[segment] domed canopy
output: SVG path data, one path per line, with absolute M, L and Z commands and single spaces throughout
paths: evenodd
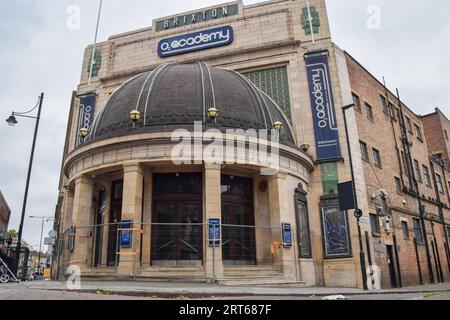
M 280 142 L 284 144 L 295 145 L 290 123 L 276 103 L 260 90 L 244 76 L 236 72 L 214 68 L 202 63 L 196 64 L 164 64 L 151 71 L 138 75 L 122 85 L 112 96 L 96 118 L 88 141 L 96 141 L 114 137 L 147 132 L 170 132 L 182 128 L 193 131 L 195 121 L 203 122 L 205 130 L 212 124 L 223 132 L 227 129 L 271 129 L 276 121 L 280 121 L 283 125 L 280 135 Z M 208 109 L 214 107 L 220 112 L 215 124 L 208 118 Z M 129 115 L 132 110 L 138 110 L 141 114 L 141 118 L 135 125 L 129 120 Z

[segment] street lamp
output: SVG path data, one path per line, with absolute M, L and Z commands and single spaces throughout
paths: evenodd
M 359 242 L 360 256 L 360 263 L 362 282 L 364 290 L 368 290 L 367 279 L 366 267 L 365 256 L 363 246 L 361 224 L 361 219 L 363 215 L 363 211 L 358 208 L 358 201 L 356 193 L 355 179 L 355 175 L 353 167 L 353 162 L 351 150 L 350 145 L 350 140 L 347 121 L 347 116 L 346 111 L 356 106 L 353 103 L 342 108 L 344 120 L 346 138 L 347 142 L 347 146 L 349 155 L 350 168 L 352 180 L 353 192 L 353 196 L 355 204 L 355 210 L 354 215 L 357 220 L 358 238 Z
M 273 124 L 273 128 L 276 130 L 278 130 L 278 131 L 282 129 L 283 125 L 283 123 L 279 121 L 277 121 Z
M 40 241 L 38 255 L 38 270 L 36 271 L 40 272 L 40 260 L 42 248 L 42 242 L 43 234 L 44 222 L 54 221 L 55 220 L 51 218 L 53 217 L 35 216 L 31 216 L 28 218 L 33 219 L 40 219 L 42 220 L 41 229 Z
M 38 99 L 36 106 L 32 109 L 26 112 L 12 112 L 11 116 L 5 121 L 11 126 L 18 124 L 16 117 L 30 118 L 36 120 L 32 146 L 28 170 L 24 196 L 21 217 L 18 234 L 18 240 L 16 248 L 15 257 L 15 261 L 13 270 L 16 275 L 18 274 L 18 267 L 20 256 L 23 228 L 26 210 L 30 181 L 35 149 L 37 136 L 39 127 L 40 120 L 42 107 L 44 98 L 44 93 L 42 93 Z M 38 107 L 37 116 L 28 115 L 33 112 Z

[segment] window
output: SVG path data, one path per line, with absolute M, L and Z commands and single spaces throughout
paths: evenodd
M 382 95 L 380 95 L 380 100 L 383 108 L 383 112 L 386 114 L 388 114 L 388 105 L 386 97 Z
M 355 107 L 357 110 L 361 110 L 361 101 L 359 96 L 354 93 L 352 93 L 353 102 L 355 106 Z
M 409 177 L 409 167 L 407 163 L 405 154 L 403 150 L 401 152 L 401 156 L 403 168 L 403 170 L 406 176 Z
M 395 176 L 395 181 L 396 189 L 397 193 L 401 193 L 402 191 L 401 181 L 400 178 L 396 177 Z
M 347 213 L 344 211 L 340 211 L 338 205 L 326 205 L 322 207 L 323 242 L 324 240 L 324 252 L 325 258 L 350 257 L 351 255 L 350 235 L 348 226 Z
M 416 138 L 420 140 L 420 141 L 424 140 L 422 138 L 422 132 L 420 127 L 416 124 L 414 124 L 414 126 Z
M 447 141 L 449 140 L 448 134 L 447 130 L 444 129 L 444 134 Z
M 396 116 L 398 113 L 398 111 L 391 102 L 388 103 L 389 109 L 389 111 L 392 119 L 395 121 L 397 120 Z
M 373 120 L 374 120 L 373 110 L 372 106 L 367 103 L 365 103 L 365 107 L 367 116 L 368 119 Z
M 414 160 L 415 174 L 416 178 L 418 182 L 422 182 L 422 179 L 420 169 L 419 162 L 416 160 Z
M 309 221 L 308 212 L 306 192 L 300 184 L 299 187 L 296 191 L 295 195 L 295 199 L 297 207 L 296 215 L 297 229 L 297 237 L 299 244 L 299 256 L 302 258 L 311 258 L 312 256 Z
M 412 129 L 412 124 L 410 118 L 409 119 L 406 115 L 405 117 L 406 121 L 406 125 L 409 132 L 411 133 L 413 132 Z
M 370 214 L 370 219 L 372 232 L 373 236 L 378 237 L 382 236 L 381 235 L 381 233 L 379 219 L 378 215 L 372 214 Z
M 380 168 L 382 167 L 381 157 L 380 154 L 379 150 L 378 150 L 374 148 L 373 149 L 373 154 L 375 167 L 376 166 Z
M 424 164 L 422 167 L 424 179 L 426 185 L 430 187 L 431 187 L 431 181 L 428 166 L 427 168 Z
M 410 236 L 409 232 L 408 223 L 405 221 L 401 221 L 402 226 L 403 236 L 405 240 L 409 240 L 410 238 Z
M 417 243 L 422 244 L 424 244 L 424 237 L 422 228 L 420 222 L 420 220 L 414 218 L 413 221 L 414 230 L 415 236 L 417 240 Z
M 367 146 L 367 144 L 361 141 L 360 140 L 360 145 L 361 155 L 362 159 L 366 161 L 369 161 L 368 151 Z
M 278 67 L 246 73 L 244 75 L 260 89 L 263 91 L 277 103 L 285 114 L 290 120 L 291 116 L 291 106 L 289 86 L 289 81 L 287 67 L 283 66 L 284 67 Z
M 436 173 L 436 178 L 437 188 L 440 193 L 443 193 L 444 191 L 441 177 L 440 175 Z

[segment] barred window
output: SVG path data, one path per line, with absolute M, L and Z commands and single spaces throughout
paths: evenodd
M 420 219 L 413 219 L 413 223 L 415 235 L 417 240 L 417 243 L 422 244 L 424 244 L 424 236 L 421 224 L 419 220 Z
M 254 83 L 257 87 L 263 91 L 274 100 L 283 111 L 288 118 L 291 119 L 291 107 L 289 85 L 288 75 L 287 71 L 287 67 L 278 67 L 274 68 L 245 73 L 244 74 L 248 79 Z

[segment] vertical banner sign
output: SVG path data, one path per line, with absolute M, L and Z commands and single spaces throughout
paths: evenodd
M 221 240 L 220 242 L 221 236 L 220 223 L 220 219 L 209 219 L 209 246 L 220 246 L 221 244 Z
M 336 118 L 336 114 L 330 76 L 330 72 L 327 52 L 317 52 L 319 53 L 308 54 L 305 56 L 310 94 L 316 143 L 317 162 L 321 163 L 328 162 L 333 162 L 342 159 L 339 139 L 338 126 Z
M 133 226 L 133 221 L 129 220 L 125 220 L 121 222 L 120 227 L 120 247 L 123 248 L 131 248 L 132 246 L 132 232 L 131 230 Z
M 80 98 L 80 107 L 78 121 L 78 125 L 76 142 L 76 146 L 80 145 L 84 142 L 83 138 L 78 135 L 80 129 L 85 128 L 91 131 L 94 118 L 95 114 L 96 94 L 85 96 Z

